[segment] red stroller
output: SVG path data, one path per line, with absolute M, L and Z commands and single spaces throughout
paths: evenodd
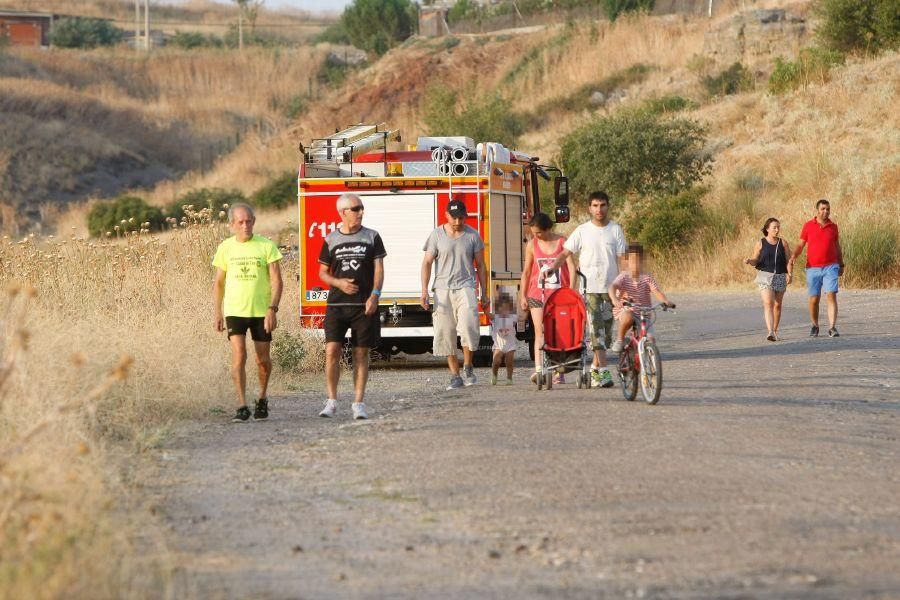
M 590 387 L 589 371 L 593 356 L 590 348 L 587 313 L 583 296 L 571 288 L 564 287 L 552 291 L 545 301 L 543 319 L 544 342 L 540 349 L 541 355 L 541 369 L 538 373 L 538 389 L 552 389 L 553 374 L 558 368 L 565 372 L 578 371 L 577 378 L 578 389 Z M 578 272 L 577 276 L 585 277 Z

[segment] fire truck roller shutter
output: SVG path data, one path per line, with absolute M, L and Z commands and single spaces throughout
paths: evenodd
M 420 275 L 423 256 L 422 248 L 436 221 L 436 198 L 434 193 L 413 193 L 411 194 L 387 194 L 361 195 L 365 208 L 364 225 L 379 232 L 387 253 L 384 262 L 385 281 L 382 290 L 382 299 L 397 298 L 420 298 Z

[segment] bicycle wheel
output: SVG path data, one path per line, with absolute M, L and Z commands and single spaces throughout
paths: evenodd
M 650 405 L 656 404 L 659 400 L 662 387 L 662 370 L 660 354 L 655 343 L 648 340 L 645 344 L 642 359 L 640 379 L 642 391 L 645 401 Z
M 635 367 L 634 354 L 634 349 L 630 344 L 620 353 L 619 360 L 619 375 L 622 386 L 623 396 L 628 401 L 634 401 L 637 395 L 638 377 L 638 373 Z

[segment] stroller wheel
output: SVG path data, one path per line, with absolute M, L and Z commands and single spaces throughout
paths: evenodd
M 539 372 L 538 374 L 537 381 L 537 385 L 538 391 L 539 391 L 543 389 L 543 385 L 544 377 L 543 373 Z
M 548 391 L 552 390 L 553 380 L 553 374 L 552 372 L 548 372 L 545 376 L 545 384 Z

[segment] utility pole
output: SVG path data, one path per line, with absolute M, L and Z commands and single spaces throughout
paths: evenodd
M 140 20 L 140 0 L 134 0 L 135 7 L 134 42 L 134 47 L 136 51 L 138 48 L 138 42 L 140 38 L 141 27 Z
M 145 12 L 144 16 L 145 30 L 145 50 L 148 51 L 150 50 L 150 28 L 149 5 L 149 0 L 145 0 Z

